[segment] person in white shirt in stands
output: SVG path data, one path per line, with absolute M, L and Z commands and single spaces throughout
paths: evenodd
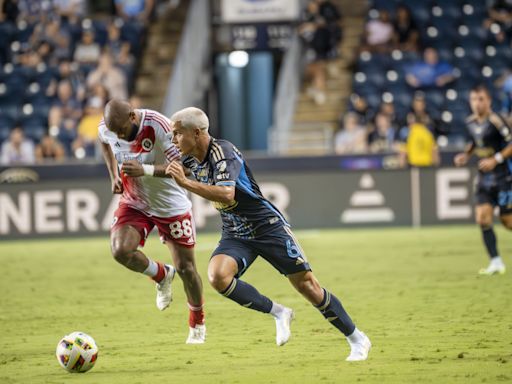
M 23 164 L 31 164 L 35 162 L 34 145 L 32 141 L 25 138 L 23 131 L 20 127 L 16 127 L 11 132 L 8 140 L 3 143 L 1 149 L 1 159 L 0 163 L 4 165 Z

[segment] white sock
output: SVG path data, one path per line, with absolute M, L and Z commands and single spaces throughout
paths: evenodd
M 361 332 L 356 327 L 354 331 L 351 335 L 347 336 L 348 341 L 351 343 L 356 343 L 360 341 L 364 338 Z
M 284 306 L 280 304 L 273 302 L 272 305 L 272 309 L 271 307 L 270 314 L 271 314 L 275 317 L 279 317 L 283 311 L 284 310 Z
M 491 259 L 491 263 L 495 265 L 504 265 L 502 258 L 500 256 L 496 256 Z
M 154 277 L 157 273 L 158 271 L 158 267 L 157 263 L 152 260 L 148 258 L 149 264 L 148 262 L 148 267 L 142 273 L 150 277 Z

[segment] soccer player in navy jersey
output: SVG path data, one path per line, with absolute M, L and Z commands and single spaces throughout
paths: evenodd
M 512 131 L 502 117 L 492 111 L 491 106 L 491 96 L 489 90 L 484 86 L 477 86 L 471 90 L 469 100 L 472 113 L 468 118 L 466 122 L 467 129 L 471 139 L 464 152 L 455 156 L 454 161 L 457 166 L 465 166 L 472 155 L 476 155 L 479 159 L 475 193 L 476 205 L 475 213 L 476 221 L 481 227 L 484 243 L 491 261 L 487 268 L 480 269 L 479 273 L 485 275 L 501 274 L 505 273 L 505 264 L 499 255 L 495 233 L 493 229 L 493 214 L 495 206 L 499 207 L 501 223 L 507 228 L 512 230 Z
M 167 166 L 166 173 L 174 178 L 178 185 L 211 201 L 220 212 L 223 224 L 221 240 L 212 254 L 208 269 L 209 282 L 219 293 L 245 307 L 272 315 L 276 323 L 276 342 L 278 346 L 284 345 L 291 337 L 290 325 L 294 316 L 293 311 L 261 294 L 256 288 L 239 279 L 259 255 L 290 280 L 291 284 L 310 302 L 340 331 L 345 335 L 351 348 L 347 361 L 366 360 L 371 346 L 369 338 L 356 327 L 336 296 L 321 286 L 312 271 L 304 253 L 283 216 L 262 194 L 242 154 L 233 144 L 225 140 L 218 140 L 208 135 L 209 122 L 205 113 L 199 109 L 191 107 L 176 112 L 171 118 L 173 141 L 181 153 L 183 162 L 173 161 Z M 189 170 L 195 180 L 185 177 L 185 170 Z

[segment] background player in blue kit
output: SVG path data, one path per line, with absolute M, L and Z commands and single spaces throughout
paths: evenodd
M 309 265 L 305 255 L 291 232 L 289 225 L 278 210 L 262 196 L 259 187 L 239 150 L 228 141 L 214 139 L 208 134 L 209 122 L 205 112 L 196 108 L 185 108 L 171 116 L 173 141 L 183 156 L 182 163 L 175 161 L 170 163 L 166 171 L 180 186 L 211 201 L 220 212 L 223 224 L 221 241 L 212 254 L 208 269 L 208 277 L 211 284 L 219 293 L 245 307 L 272 315 L 276 322 L 276 343 L 280 346 L 285 344 L 291 336 L 290 325 L 294 315 L 292 310 L 272 301 L 240 278 L 258 256 L 262 257 L 288 278 L 294 287 L 322 313 L 324 317 L 346 336 L 352 351 L 346 361 L 366 360 L 371 346 L 369 338 L 355 327 L 351 319 L 336 296 L 320 286 Z M 183 167 L 188 168 L 196 180 L 187 179 Z
M 470 106 L 473 114 L 466 121 L 467 129 L 471 139 L 464 152 L 457 155 L 454 160 L 457 166 L 464 166 L 473 154 L 479 158 L 478 166 L 479 170 L 475 186 L 476 207 L 475 211 L 476 221 L 481 227 L 483 238 L 490 260 L 488 267 L 480 270 L 479 274 L 490 275 L 497 273 L 501 274 L 505 273 L 505 265 L 498 252 L 496 238 L 493 228 L 493 215 L 494 207 L 498 206 L 500 211 L 500 220 L 506 228 L 512 229 L 512 132 L 502 117 L 492 111 L 491 106 L 492 101 L 489 90 L 483 86 L 477 86 L 470 91 Z

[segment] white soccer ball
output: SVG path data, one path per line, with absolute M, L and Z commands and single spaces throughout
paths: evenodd
M 88 371 L 93 367 L 97 359 L 98 353 L 98 348 L 93 338 L 90 336 L 82 332 L 74 332 L 63 337 L 59 342 L 56 349 L 56 356 L 59 363 L 66 371 L 73 373 L 79 373 Z

